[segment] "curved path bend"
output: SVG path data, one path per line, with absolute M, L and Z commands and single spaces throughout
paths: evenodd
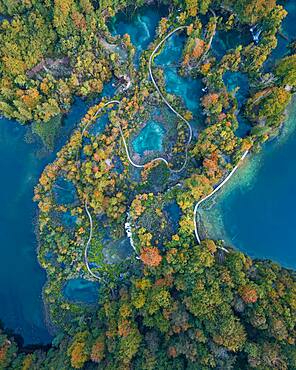
M 95 274 L 91 269 L 89 265 L 88 257 L 88 253 L 91 240 L 92 240 L 93 230 L 93 222 L 92 217 L 89 211 L 87 201 L 85 201 L 85 210 L 89 219 L 90 224 L 89 233 L 89 237 L 86 244 L 84 252 L 84 260 L 87 270 L 91 276 L 99 280 L 101 280 L 101 278 L 100 276 Z
M 185 160 L 181 168 L 177 170 L 174 170 L 169 168 L 171 172 L 176 173 L 182 172 L 185 167 L 186 167 L 188 160 L 188 148 L 192 140 L 193 133 L 192 128 L 190 124 L 180 113 L 176 111 L 168 101 L 161 91 L 153 75 L 152 70 L 152 65 L 155 55 L 163 44 L 165 43 L 167 39 L 168 39 L 177 32 L 181 30 L 187 29 L 187 26 L 180 26 L 175 29 L 169 33 L 166 37 L 161 40 L 152 52 L 149 58 L 148 68 L 149 70 L 149 75 L 155 88 L 162 99 L 163 101 L 173 113 L 185 123 L 188 128 L 189 132 L 189 136 L 187 142 L 185 146 Z M 166 160 L 162 158 L 161 160 L 162 160 L 169 166 L 168 162 Z
M 152 66 L 155 55 L 166 40 L 170 38 L 174 34 L 179 31 L 187 28 L 187 26 L 180 26 L 172 31 L 164 38 L 160 41 L 152 52 L 149 58 L 148 68 L 149 70 L 149 75 L 155 88 L 162 99 L 169 109 L 179 118 L 185 123 L 189 131 L 189 136 L 185 148 L 185 159 L 181 168 L 177 170 L 172 169 L 169 167 L 169 163 L 164 157 L 158 157 L 144 164 L 138 164 L 134 162 L 130 156 L 128 146 L 121 127 L 119 124 L 118 126 L 128 160 L 130 164 L 136 168 L 144 168 L 149 163 L 160 161 L 164 162 L 172 173 L 178 173 L 184 170 L 188 161 L 188 148 L 192 140 L 193 134 L 192 128 L 189 122 L 178 112 L 171 105 L 161 91 L 152 73 Z M 95 274 L 91 269 L 89 265 L 88 256 L 89 249 L 93 234 L 93 222 L 91 214 L 88 208 L 88 203 L 86 199 L 84 207 L 90 222 L 90 228 L 89 237 L 84 250 L 84 261 L 88 272 L 93 277 L 100 280 L 100 276 Z M 201 241 L 198 232 L 196 217 L 198 207 L 206 200 L 216 193 L 231 177 L 236 171 L 238 167 L 238 164 L 231 172 L 223 182 L 208 195 L 199 201 L 194 208 L 194 218 L 195 236 L 199 245 Z M 104 104 L 101 108 L 98 109 L 94 116 L 95 117 L 107 106 L 113 104 L 120 104 L 120 100 L 110 100 Z M 90 122 L 82 129 L 82 136 L 83 136 L 91 122 Z M 240 161 L 244 159 L 248 152 L 246 150 Z M 130 227 L 130 224 L 125 225 Z
M 216 193 L 227 183 L 237 170 L 239 166 L 239 165 L 245 158 L 249 152 L 249 150 L 246 150 L 240 159 L 238 163 L 232 170 L 224 180 L 209 194 L 197 202 L 194 208 L 194 224 L 195 234 L 198 244 L 202 243 L 201 242 L 200 235 L 199 237 L 197 222 L 196 218 L 198 209 L 200 205 L 211 197 Z M 226 251 L 228 251 L 224 248 L 221 248 Z
M 157 52 L 164 42 L 175 33 L 180 30 L 187 28 L 187 26 L 180 26 L 171 32 L 162 40 L 159 43 L 155 48 L 150 56 L 148 66 L 149 70 L 149 74 L 154 86 L 162 99 L 172 112 L 178 116 L 187 126 L 189 130 L 189 137 L 185 149 L 185 160 L 181 168 L 177 170 L 174 170 L 169 167 L 169 163 L 166 159 L 162 157 L 158 157 L 150 161 L 145 164 L 138 164 L 133 161 L 130 155 L 127 143 L 124 136 L 123 131 L 120 125 L 118 126 L 128 160 L 131 165 L 136 168 L 143 168 L 149 163 L 154 163 L 158 161 L 161 161 L 165 163 L 171 172 L 176 173 L 180 172 L 186 167 L 188 159 L 188 146 L 190 145 L 193 135 L 191 126 L 187 120 L 179 113 L 175 110 L 167 100 L 160 90 L 154 78 L 152 71 L 152 65 L 154 57 Z M 88 255 L 90 244 L 92 239 L 93 231 L 93 222 L 91 214 L 88 208 L 88 203 L 86 199 L 84 207 L 90 222 L 89 236 L 84 251 L 84 260 L 87 270 L 91 276 L 97 279 L 101 279 L 100 276 L 95 274 L 91 269 L 89 265 Z M 94 119 L 106 106 L 113 104 L 120 104 L 120 100 L 111 100 L 107 102 L 95 112 Z M 125 226 L 129 232 L 132 240 L 131 226 L 128 221 Z M 91 121 L 82 129 L 82 137 L 91 123 Z M 134 244 L 133 247 L 135 249 Z

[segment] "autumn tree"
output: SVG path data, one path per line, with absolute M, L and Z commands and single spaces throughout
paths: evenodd
M 275 71 L 276 76 L 278 76 L 281 80 L 284 85 L 295 86 L 296 86 L 296 54 L 294 54 L 294 55 L 286 57 L 279 61 Z
M 161 262 L 162 258 L 159 252 L 158 248 L 154 247 L 145 247 L 143 248 L 142 248 L 140 257 L 144 264 L 151 267 L 157 267 Z

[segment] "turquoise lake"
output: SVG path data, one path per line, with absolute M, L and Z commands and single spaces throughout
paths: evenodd
M 40 143 L 26 143 L 24 139 L 28 130 L 15 122 L 0 118 L 0 167 L 2 175 L 0 198 L 1 203 L 0 220 L 0 259 L 2 263 L 0 271 L 0 317 L 6 327 L 23 336 L 25 344 L 40 343 L 47 343 L 52 340 L 45 323 L 44 309 L 41 294 L 46 277 L 44 272 L 38 265 L 36 254 L 37 243 L 34 231 L 37 212 L 36 204 L 32 202 L 33 190 L 44 167 L 54 159 L 57 151 L 65 142 L 73 128 L 86 113 L 87 105 L 78 99 L 68 115 L 54 152 L 49 154 L 43 152 Z M 219 239 L 223 238 L 241 250 L 254 257 L 270 258 L 287 266 L 296 268 L 296 251 L 294 237 L 296 222 L 294 211 L 296 204 L 294 193 L 296 181 L 296 163 L 294 159 L 296 144 L 296 102 L 290 108 L 288 120 L 281 138 L 265 145 L 262 153 L 248 160 L 220 195 L 203 210 L 202 215 L 206 221 L 210 235 Z M 167 43 L 155 62 L 159 67 L 163 65 L 167 91 L 176 94 L 182 98 L 187 108 L 193 112 L 194 118 L 193 122 L 198 121 L 200 113 L 199 103 L 202 85 L 201 81 L 181 77 L 176 73 L 181 56 L 181 48 L 185 41 L 185 35 L 181 33 L 172 37 Z M 130 33 L 132 41 L 137 48 L 136 64 L 141 54 L 153 39 L 158 21 L 166 12 L 160 8 L 145 8 L 132 16 L 121 14 L 113 25 L 112 34 Z M 94 293 L 93 287 L 77 281 L 64 288 L 69 300 L 74 296 L 79 301 L 91 301 Z M 287 8 L 295 13 L 284 21 L 284 32 L 296 37 L 296 3 L 289 2 Z M 149 131 L 143 134 L 144 140 L 138 143 L 139 152 L 147 150 L 147 141 L 158 150 L 161 146 L 161 139 L 152 140 Z M 244 85 L 243 77 L 238 75 L 224 76 L 229 89 L 238 84 Z M 281 38 L 275 55 L 285 54 L 287 43 Z M 179 218 L 179 211 L 174 205 L 166 211 L 173 217 Z M 109 85 L 108 95 L 112 95 L 114 89 Z M 248 128 L 241 124 L 242 135 Z M 245 94 L 242 88 L 237 94 Z M 97 127 L 98 134 L 102 128 Z
M 296 230 L 296 216 L 294 212 L 296 204 L 296 198 L 294 194 L 296 189 L 296 163 L 295 159 L 296 137 L 296 97 L 290 105 L 286 122 L 281 137 L 265 144 L 261 153 L 250 158 L 216 197 L 203 206 L 201 213 L 210 237 L 221 239 L 232 245 L 253 257 L 271 259 L 290 268 L 296 268 L 296 243 L 294 239 L 294 230 Z M 296 37 L 296 2 L 288 1 L 285 6 L 289 13 L 283 22 L 282 29 L 284 34 L 291 40 Z M 271 59 L 281 57 L 286 54 L 288 41 L 279 36 L 278 46 L 272 53 Z M 240 82 L 241 78 L 233 78 L 233 73 L 229 80 L 226 75 L 226 83 L 229 89 Z M 248 126 L 243 120 L 239 120 L 241 133 L 247 132 Z M 237 96 L 239 100 L 244 99 L 245 89 L 240 89 Z
M 37 243 L 34 231 L 36 226 L 37 210 L 36 204 L 32 202 L 34 188 L 46 164 L 54 160 L 57 151 L 65 142 L 74 126 L 79 122 L 86 112 L 87 108 L 86 104 L 80 100 L 76 100 L 65 121 L 54 152 L 46 153 L 42 148 L 38 140 L 30 144 L 25 141 L 25 137 L 30 130 L 16 122 L 0 118 L 0 170 L 2 174 L 0 189 L 0 201 L 1 205 L 0 220 L 0 261 L 2 261 L 0 272 L 0 317 L 5 326 L 23 337 L 25 344 L 40 343 L 50 343 L 51 337 L 45 323 L 44 307 L 42 300 L 42 288 L 46 279 L 45 271 L 38 264 L 36 251 Z
M 205 223 L 210 237 L 224 240 L 252 257 L 261 258 L 268 258 L 280 263 L 289 268 L 296 268 L 296 244 L 295 240 L 296 220 L 295 210 L 296 206 L 296 163 L 295 159 L 296 137 L 296 99 L 294 98 L 289 110 L 289 115 L 283 132 L 280 138 L 265 144 L 261 153 L 253 156 L 247 160 L 225 187 L 222 192 L 204 206 L 201 215 Z
M 149 45 L 153 40 L 155 36 L 158 23 L 162 17 L 166 16 L 167 12 L 167 7 L 143 7 L 135 13 L 128 13 L 121 12 L 116 16 L 112 18 L 108 26 L 112 35 L 114 36 L 118 35 L 123 36 L 125 33 L 130 35 L 132 44 L 136 47 L 135 62 L 136 66 L 138 66 L 140 57 L 142 52 L 147 49 Z
M 202 95 L 202 83 L 200 79 L 194 79 L 187 77 L 180 76 L 178 70 L 182 61 L 182 51 L 184 47 L 186 39 L 186 36 L 184 32 L 179 32 L 174 34 L 165 42 L 164 46 L 159 55 L 156 56 L 154 61 L 156 66 L 163 68 L 164 72 L 165 83 L 166 91 L 176 95 L 182 99 L 185 104 L 186 108 L 192 112 L 193 116 L 192 127 L 196 128 L 199 120 L 201 119 L 200 111 L 200 99 Z
M 161 151 L 162 149 L 163 135 L 164 137 L 165 132 L 164 128 L 157 122 L 152 120 L 147 122 L 147 124 L 142 129 L 132 143 L 134 151 L 142 156 L 146 151 Z

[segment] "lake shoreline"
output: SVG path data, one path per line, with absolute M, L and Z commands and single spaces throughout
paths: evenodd
M 294 93 L 288 107 L 285 111 L 285 118 L 279 129 L 279 134 L 264 143 L 259 153 L 253 153 L 244 160 L 237 175 L 236 173 L 237 178 L 232 179 L 230 183 L 216 194 L 217 200 L 213 199 L 215 203 L 211 204 L 200 212 L 205 214 L 204 215 L 200 214 L 198 221 L 201 225 L 202 230 L 205 231 L 207 238 L 212 238 L 223 241 L 228 248 L 229 244 L 233 249 L 233 245 L 237 245 L 237 240 L 231 241 L 231 236 L 227 233 L 223 218 L 223 213 L 221 208 L 219 208 L 219 204 L 223 203 L 228 196 L 234 191 L 241 191 L 238 189 L 253 189 L 255 186 L 251 184 L 257 180 L 258 173 L 264 168 L 264 159 L 268 154 L 268 150 L 275 151 L 277 147 L 285 144 L 293 134 L 296 128 L 296 120 L 295 118 L 290 126 L 289 124 L 289 120 L 292 116 L 296 118 L 296 93 Z M 256 260 L 268 260 L 273 262 L 290 271 L 295 271 L 295 267 L 291 266 L 286 266 L 281 262 L 267 256 L 257 257 L 255 252 L 253 250 L 250 257 Z M 234 249 L 250 256 L 250 252 L 245 248 L 242 249 L 238 246 Z M 222 238 L 218 238 L 220 234 Z

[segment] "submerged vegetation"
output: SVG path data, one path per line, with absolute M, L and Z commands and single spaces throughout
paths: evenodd
M 277 44 L 278 33 L 286 12 L 276 1 L 188 0 L 163 1 L 166 10 L 147 49 L 135 61 L 136 47 L 128 34 L 122 36 L 111 34 L 107 23 L 122 10 L 132 13 L 146 1 L 36 1 L 0 1 L 0 12 L 8 17 L 0 24 L 0 113 L 32 127 L 48 147 L 53 147 L 64 114 L 69 110 L 75 96 L 96 100 L 54 161 L 45 168 L 35 189 L 34 199 L 39 206 L 39 262 L 46 269 L 48 280 L 43 293 L 52 321 L 58 333 L 51 347 L 28 351 L 18 347 L 14 339 L 3 332 L 0 336 L 0 367 L 16 369 L 166 369 L 294 369 L 296 365 L 295 335 L 296 299 L 295 273 L 270 262 L 254 260 L 219 241 L 208 240 L 199 219 L 198 226 L 203 240 L 200 245 L 195 238 L 194 205 L 219 185 L 246 151 L 257 151 L 264 142 L 278 134 L 284 121 L 286 108 L 295 89 L 296 64 L 293 49 L 266 72 L 263 65 Z M 200 105 L 202 121 L 196 125 L 186 97 L 176 91 L 167 92 L 168 68 L 153 62 L 165 50 L 164 37 L 180 26 L 174 37 L 185 37 L 180 60 L 168 60 L 176 69 L 178 78 L 200 81 L 202 86 Z M 251 42 L 226 50 L 221 58 L 216 57 L 212 45 L 219 32 L 250 32 Z M 229 92 L 225 83 L 225 73 L 241 73 L 249 87 L 239 100 L 236 93 L 240 86 Z M 244 138 L 237 134 L 239 112 L 252 124 Z M 100 95 L 105 84 L 112 80 L 117 87 L 112 102 Z M 149 57 L 155 81 L 149 79 Z

